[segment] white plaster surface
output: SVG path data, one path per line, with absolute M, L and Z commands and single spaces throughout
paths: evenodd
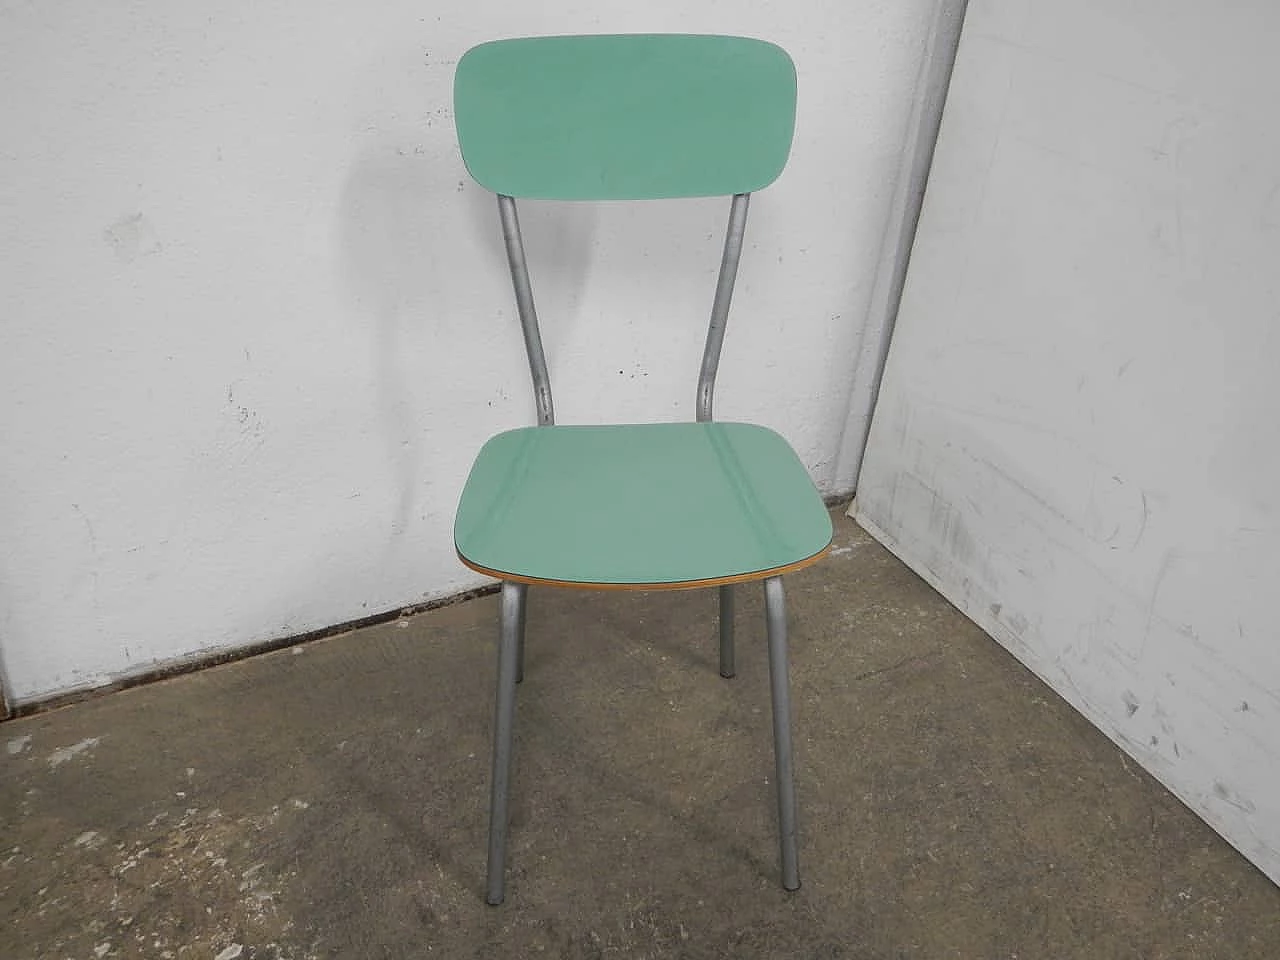
M 0 251 L 4 312 L 0 334 L 0 667 L 11 702 L 22 703 L 202 655 L 310 630 L 460 591 L 481 582 L 453 558 L 451 518 L 471 458 L 489 433 L 533 421 L 532 403 L 492 199 L 468 181 L 458 157 L 450 107 L 453 62 L 472 44 L 502 35 L 687 30 L 773 38 L 798 62 L 801 101 L 793 161 L 780 183 L 756 198 L 721 372 L 717 415 L 768 423 L 790 439 L 826 493 L 852 488 L 853 466 L 838 469 L 846 423 L 867 413 L 850 380 L 861 355 L 879 353 L 879 324 L 866 322 L 930 22 L 943 0 L 765 3 L 511 3 L 165 2 L 110 3 L 0 4 Z M 689 418 L 727 201 L 625 206 L 528 205 L 524 221 L 561 421 Z
M 1273 879 L 1280 880 L 1280 620 L 1274 593 L 1280 578 L 1280 380 L 1275 375 L 1280 296 L 1280 129 L 1274 121 L 1280 5 L 1241 2 L 1208 9 L 1190 0 L 1061 3 L 1050 0 L 974 0 L 970 5 L 898 324 L 857 492 L 857 516 L 902 557 L 1197 811 Z

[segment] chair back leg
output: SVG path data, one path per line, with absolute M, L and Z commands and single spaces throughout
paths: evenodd
M 721 585 L 719 589 L 719 600 L 720 676 L 727 679 L 734 677 L 736 672 L 735 661 L 734 631 L 735 617 L 734 589 L 733 585 Z
M 524 680 L 525 658 L 525 626 L 527 618 L 528 598 L 527 586 L 522 585 L 517 627 L 516 683 L 520 683 Z

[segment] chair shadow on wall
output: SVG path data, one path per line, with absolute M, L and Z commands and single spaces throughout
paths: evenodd
M 393 539 L 412 524 L 419 493 L 431 470 L 423 437 L 434 413 L 429 402 L 435 386 L 412 371 L 424 365 L 408 353 L 428 343 L 433 351 L 447 351 L 456 332 L 490 323 L 502 326 L 493 339 L 519 344 L 519 322 L 513 309 L 500 224 L 492 195 L 474 185 L 461 165 L 453 142 L 440 155 L 385 140 L 369 145 L 356 156 L 344 180 L 338 207 L 340 274 L 372 338 L 374 388 L 383 444 L 396 484 L 396 508 L 390 524 Z M 587 279 L 597 215 L 585 204 L 531 204 L 526 229 L 531 238 L 531 259 L 539 277 L 538 300 L 546 305 L 545 337 L 552 365 L 570 327 Z M 492 277 L 489 299 L 502 305 L 497 317 L 443 316 L 440 304 L 486 301 L 472 289 L 474 276 Z M 528 396 L 525 383 L 511 384 L 511 396 Z M 457 242 L 468 234 L 475 245 Z M 477 270 L 476 248 L 484 257 Z M 522 362 L 518 376 L 528 377 Z

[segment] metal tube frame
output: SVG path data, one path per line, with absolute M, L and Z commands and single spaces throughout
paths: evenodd
M 495 704 L 486 900 L 495 906 L 503 901 L 509 789 L 511 775 L 516 689 L 524 675 L 524 643 L 527 585 L 507 581 L 502 584 L 497 688 Z M 791 731 L 785 598 L 779 575 L 764 580 L 773 727 L 782 885 L 788 892 L 800 888 Z M 499 194 L 498 203 L 507 257 L 528 359 L 539 426 L 553 425 L 555 421 L 550 379 L 538 324 L 527 262 L 514 197 Z M 695 422 L 712 421 L 715 382 L 742 250 L 750 194 L 734 194 L 696 391 Z M 734 625 L 735 601 L 733 585 L 722 585 L 719 593 L 720 675 L 728 679 L 735 675 Z
M 519 607 L 519 617 L 516 629 L 517 633 L 516 674 L 515 683 L 523 683 L 525 662 L 525 626 L 527 618 L 527 585 L 522 585 L 526 588 Z
M 719 598 L 719 636 L 720 640 L 719 673 L 722 678 L 732 679 L 736 673 L 734 636 L 735 614 L 734 589 L 732 585 L 723 585 L 718 588 Z
M 733 195 L 720 266 L 696 392 L 695 415 L 697 422 L 710 422 L 713 418 L 714 388 L 726 330 L 728 316 L 742 252 L 750 194 Z M 734 621 L 734 590 L 731 584 L 719 587 L 720 675 L 727 680 L 735 676 Z
M 505 581 L 501 590 L 497 685 L 495 704 L 488 848 L 486 901 L 491 905 L 501 904 L 505 894 L 505 853 L 508 828 L 508 800 L 512 761 L 517 671 L 524 619 L 523 612 L 527 589 L 526 585 Z
M 798 890 L 801 884 L 798 865 L 798 832 L 796 820 L 796 803 L 789 689 L 787 620 L 784 589 L 780 575 L 764 580 L 774 744 L 782 886 L 789 891 Z
M 515 199 L 507 195 L 498 195 L 499 211 L 508 261 L 532 379 L 539 426 L 554 424 L 554 411 L 550 379 L 540 332 Z M 723 252 L 696 391 L 695 419 L 698 423 L 712 421 L 715 383 L 743 245 L 750 194 L 735 194 L 732 199 Z
M 745 193 L 733 195 L 721 262 L 697 388 L 695 411 L 697 423 L 712 421 L 715 382 L 742 249 L 750 195 Z
M 508 261 L 532 379 L 539 425 L 554 425 L 554 412 L 550 380 L 541 338 L 526 257 L 514 197 L 498 194 L 498 203 Z

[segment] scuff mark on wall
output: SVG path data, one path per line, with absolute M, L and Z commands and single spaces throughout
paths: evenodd
M 160 252 L 163 247 L 150 220 L 143 213 L 139 212 L 121 218 L 106 227 L 103 232 L 103 238 L 113 251 L 117 259 L 123 263 L 131 263 L 140 258 L 150 256 Z
M 1249 815 L 1256 812 L 1256 805 L 1251 801 L 1240 796 L 1219 781 L 1215 781 L 1213 785 L 1213 791 L 1216 796 L 1225 802 Z

